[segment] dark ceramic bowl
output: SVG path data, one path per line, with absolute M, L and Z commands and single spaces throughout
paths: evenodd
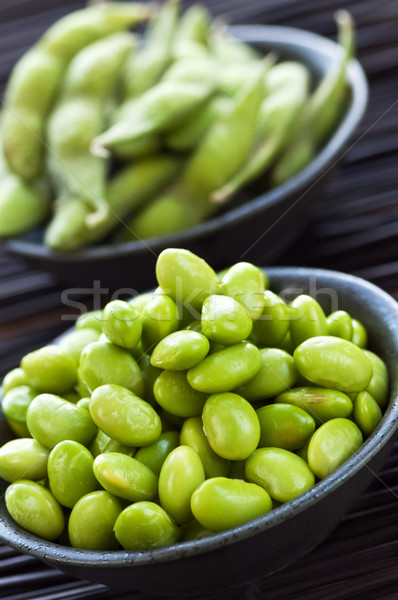
M 369 346 L 384 359 L 389 369 L 391 380 L 389 404 L 378 427 L 355 454 L 333 473 L 298 498 L 275 509 L 270 513 L 234 529 L 206 538 L 151 551 L 126 551 L 98 552 L 78 550 L 42 540 L 18 527 L 6 511 L 3 498 L 6 485 L 3 481 L 0 487 L 0 539 L 20 551 L 32 555 L 74 576 L 138 592 L 151 599 L 155 595 L 176 598 L 216 592 L 230 588 L 243 587 L 286 567 L 318 545 L 335 527 L 357 498 L 364 492 L 390 452 L 398 426 L 398 305 L 389 295 L 373 285 L 355 277 L 331 271 L 299 268 L 268 268 L 267 272 L 270 277 L 272 289 L 279 292 L 288 290 L 289 294 L 309 293 L 315 296 L 327 312 L 338 309 L 346 310 L 365 324 L 369 334 Z M 6 426 L 3 419 L 0 434 L 3 442 L 6 438 Z
M 307 222 L 312 205 L 320 196 L 325 183 L 340 160 L 366 109 L 368 94 L 366 77 L 358 61 L 352 60 L 348 69 L 350 95 L 348 103 L 337 130 L 312 163 L 299 174 L 280 186 L 260 195 L 250 194 L 242 205 L 235 206 L 199 225 L 171 235 L 139 241 L 115 244 L 103 244 L 90 248 L 64 254 L 51 251 L 42 244 L 39 230 L 22 238 L 12 239 L 3 243 L 5 249 L 55 274 L 64 283 L 85 284 L 97 278 L 104 285 L 114 286 L 126 285 L 126 273 L 130 273 L 130 281 L 135 289 L 145 289 L 154 285 L 153 275 L 156 258 L 161 250 L 168 247 L 180 247 L 189 249 L 206 259 L 217 269 L 236 262 L 238 257 L 260 264 L 272 264 L 295 240 Z M 265 54 L 274 49 L 281 59 L 296 59 L 307 64 L 315 79 L 322 77 L 334 62 L 339 51 L 337 44 L 316 34 L 288 27 L 252 25 L 231 27 L 233 33 Z

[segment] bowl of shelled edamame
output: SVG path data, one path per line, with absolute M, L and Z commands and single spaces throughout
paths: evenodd
M 386 292 L 359 278 L 332 271 L 287 267 L 262 269 L 242 261 L 217 274 L 208 263 L 187 250 L 165 249 L 157 259 L 156 276 L 160 288 L 125 301 L 111 300 L 102 311 L 82 314 L 74 328 L 50 345 L 28 353 L 4 379 L 0 434 L 0 539 L 18 550 L 34 556 L 74 576 L 153 597 L 194 597 L 241 588 L 284 568 L 316 547 L 333 529 L 373 479 L 391 450 L 398 426 L 398 304 Z
M 312 206 L 351 139 L 366 109 L 368 92 L 365 74 L 354 56 L 354 24 L 348 12 L 340 11 L 335 15 L 340 39 L 336 43 L 313 33 L 287 27 L 255 25 L 224 27 L 203 8 L 196 5 L 181 14 L 177 1 L 168 0 L 153 14 L 141 5 L 99 3 L 65 17 L 53 25 L 13 69 L 6 89 L 1 130 L 3 155 L 0 159 L 0 236 L 4 248 L 56 274 L 64 283 L 85 283 L 93 278 L 118 286 L 127 270 L 136 274 L 136 284 L 143 288 L 152 286 L 156 255 L 169 246 L 189 248 L 221 268 L 240 255 L 251 261 L 273 263 L 297 237 L 307 221 Z M 52 85 L 40 89 L 41 103 L 26 99 L 26 89 L 34 99 L 34 71 L 46 68 Z M 84 37 L 75 33 L 86 21 L 91 24 Z M 129 29 L 141 22 L 141 34 Z

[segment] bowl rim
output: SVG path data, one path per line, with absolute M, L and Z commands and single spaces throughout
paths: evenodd
M 24 530 L 14 522 L 6 522 L 0 519 L 0 540 L 20 551 L 60 566 L 100 567 L 139 566 L 169 562 L 217 550 L 254 536 L 294 517 L 315 505 L 325 496 L 338 489 L 362 468 L 369 468 L 368 463 L 381 448 L 385 446 L 398 430 L 398 376 L 390 390 L 389 403 L 379 424 L 354 455 L 347 460 L 330 475 L 296 498 L 274 509 L 268 513 L 232 529 L 201 539 L 182 542 L 158 549 L 141 551 L 120 550 L 110 551 L 94 551 L 77 549 L 46 541 Z M 375 309 L 382 312 L 390 330 L 398 348 L 398 304 L 392 296 L 377 286 L 359 277 L 332 270 L 301 267 L 266 267 L 265 270 L 270 279 L 272 290 L 272 282 L 278 279 L 305 280 L 315 277 L 331 286 L 340 287 L 339 294 L 343 293 L 341 286 L 346 286 L 350 289 L 354 289 L 359 301 L 365 296 L 372 299 Z
M 346 146 L 364 116 L 368 102 L 369 91 L 366 75 L 358 59 L 353 58 L 347 66 L 348 80 L 351 92 L 351 99 L 343 119 L 329 140 L 313 160 L 299 173 L 282 184 L 200 224 L 178 232 L 150 238 L 113 244 L 101 244 L 70 252 L 57 252 L 39 243 L 19 237 L 0 240 L 0 246 L 10 253 L 61 264 L 70 261 L 84 262 L 118 258 L 133 254 L 140 255 L 149 252 L 155 253 L 166 247 L 182 247 L 206 235 L 222 230 L 233 222 L 245 220 L 261 211 L 266 207 L 270 207 L 287 198 L 296 190 L 300 190 L 300 196 L 286 211 L 292 208 L 325 176 L 347 151 Z M 295 49 L 302 48 L 331 59 L 341 50 L 336 42 L 313 32 L 293 27 L 272 25 L 234 25 L 229 28 L 231 33 L 240 39 L 255 44 L 276 44 L 293 54 Z

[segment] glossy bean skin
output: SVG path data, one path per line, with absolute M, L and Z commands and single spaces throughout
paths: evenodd
M 326 336 L 328 332 L 326 317 L 322 308 L 316 300 L 308 295 L 302 294 L 294 299 L 290 305 L 296 312 L 294 315 L 291 315 L 290 328 L 290 332 L 293 343 L 296 347 L 304 341 L 310 338 L 318 336 Z
M 90 550 L 115 550 L 119 548 L 119 545 L 114 534 L 113 529 L 117 518 L 121 512 L 123 507 L 120 501 L 114 496 L 105 490 L 99 490 L 87 494 L 78 500 L 71 511 L 68 524 L 68 531 L 70 542 L 72 547 Z
M 97 429 L 88 411 L 52 394 L 39 394 L 32 402 L 29 406 L 27 414 L 27 426 L 30 433 L 35 439 L 48 448 L 51 448 L 61 441 L 68 439 L 87 445 L 93 438 L 96 433 Z
M 277 447 L 292 451 L 297 450 L 302 447 L 313 433 L 315 429 L 315 421 L 308 413 L 294 405 L 282 404 L 277 403 L 265 406 L 257 410 L 257 415 L 259 419 L 261 430 L 259 445 L 261 447 Z
M 103 318 L 102 331 L 111 342 L 126 349 L 131 349 L 136 346 L 141 336 L 142 330 L 142 326 L 138 311 L 130 304 L 121 300 L 115 300 L 107 303 L 103 311 Z
M 217 287 L 217 276 L 214 270 L 201 258 L 188 250 L 168 248 L 159 255 L 156 265 L 156 276 L 160 286 L 179 304 L 184 304 L 188 309 L 191 308 L 195 311 L 200 311 L 204 300 L 210 294 L 216 293 Z
M 98 429 L 97 433 L 90 445 L 89 449 L 94 458 L 100 454 L 103 454 L 107 452 L 117 452 L 126 454 L 129 456 L 134 456 L 137 449 L 133 446 L 128 446 L 117 441 L 113 439 L 100 429 Z
M 82 353 L 80 362 L 79 373 L 79 377 L 86 385 L 90 392 L 103 385 L 108 384 L 116 384 L 124 387 L 142 398 L 144 391 L 144 383 L 141 371 L 136 361 L 127 350 L 109 342 L 98 341 L 86 346 Z
M 83 313 L 78 317 L 75 323 L 74 328 L 78 330 L 87 328 L 96 330 L 100 335 L 102 332 L 102 309 L 97 309 L 99 310 L 94 310 Z
M 265 305 L 264 293 L 265 287 L 265 280 L 264 273 L 257 267 L 251 263 L 241 262 L 230 267 L 223 276 L 220 286 L 220 291 L 225 295 L 233 298 L 242 304 L 246 309 L 250 317 L 254 320 L 259 318 Z
M 144 382 L 144 392 L 143 399 L 150 403 L 152 406 L 156 405 L 156 401 L 153 390 L 155 381 L 159 376 L 162 372 L 162 369 L 152 366 L 150 361 L 150 357 L 147 353 L 142 352 L 140 357 L 136 359 L 141 370 Z
M 159 342 L 164 338 L 172 333 L 177 331 L 179 326 L 179 314 L 178 309 L 173 299 L 167 295 L 154 295 L 151 300 L 147 303 L 142 312 L 142 341 L 143 347 L 146 352 L 151 353 Z
M 27 479 L 37 481 L 46 478 L 47 474 L 47 465 L 49 453 L 48 449 L 37 441 L 31 438 L 22 438 L 18 439 L 14 439 L 4 444 L 0 449 L 0 477 L 10 483 L 22 479 Z
M 144 501 L 139 501 L 125 508 L 120 514 L 115 523 L 114 529 L 116 537 L 123 548 L 127 550 L 142 550 L 156 548 L 171 545 L 179 541 L 181 534 L 180 529 L 174 521 L 163 508 L 154 502 Z
M 357 394 L 354 400 L 353 418 L 355 422 L 361 430 L 364 436 L 369 436 L 379 423 L 382 417 L 382 412 L 380 406 L 372 396 L 366 390 Z
M 340 417 L 349 417 L 353 409 L 353 404 L 348 395 L 338 390 L 319 387 L 296 387 L 277 396 L 275 400 L 278 403 L 285 403 L 294 405 L 304 410 L 313 417 L 318 426 L 330 419 Z
M 204 469 L 201 461 L 198 455 L 191 447 L 180 445 L 169 454 L 164 462 L 159 475 L 159 499 L 162 507 L 176 522 L 180 524 L 189 522 L 193 517 L 190 505 L 191 497 L 194 491 L 205 479 Z
M 23 479 L 10 484 L 6 490 L 5 495 L 5 503 L 8 511 L 12 517 L 20 526 L 34 534 L 49 541 L 53 541 L 57 540 L 63 531 L 65 526 L 65 520 L 61 507 L 49 490 L 37 482 Z
M 253 323 L 244 306 L 232 297 L 214 294 L 205 299 L 202 309 L 201 322 L 203 332 L 206 337 L 214 342 L 219 343 L 225 346 L 237 343 L 247 338 L 250 334 L 252 329 Z
M 158 404 L 171 414 L 182 417 L 200 416 L 204 406 L 208 395 L 191 388 L 187 380 L 186 372 L 182 371 L 163 371 L 156 380 L 153 387 L 154 394 Z
M 204 431 L 201 417 L 192 417 L 185 420 L 181 428 L 180 435 L 180 441 L 181 445 L 190 446 L 199 456 L 202 462 L 206 479 L 213 477 L 223 476 L 224 477 L 228 475 L 231 465 L 230 461 L 218 455 L 211 447 Z
M 33 387 L 40 391 L 58 394 L 70 391 L 76 382 L 77 376 L 76 367 L 72 359 L 56 345 L 48 345 L 29 353 L 22 358 L 21 362 L 21 366 L 26 374 L 29 382 Z
M 389 387 L 389 376 L 387 367 L 383 360 L 377 355 L 375 353 L 368 350 L 363 351 L 372 364 L 373 370 L 372 378 L 366 390 L 376 401 L 381 408 L 384 409 L 388 401 Z
M 334 471 L 360 447 L 363 441 L 363 437 L 359 428 L 353 421 L 343 418 L 336 418 L 328 421 L 319 427 L 311 438 L 308 448 L 308 464 L 315 475 L 321 479 L 328 476 Z
M 181 526 L 181 541 L 186 541 L 204 538 L 213 535 L 215 533 L 206 528 L 202 525 L 195 519 Z
M 27 377 L 25 373 L 21 367 L 17 367 L 8 372 L 4 377 L 2 383 L 2 389 L 3 397 L 7 392 L 16 387 L 23 385 L 28 385 L 28 381 Z
M 294 359 L 297 368 L 302 375 L 315 384 L 348 392 L 358 392 L 364 390 L 369 384 L 372 378 L 373 370 L 371 362 L 361 349 L 351 342 L 331 336 L 318 336 L 307 340 L 298 346 L 294 352 Z
M 87 327 L 82 329 L 75 330 L 62 337 L 59 342 L 59 347 L 73 360 L 76 365 L 78 365 L 82 351 L 89 344 L 97 341 L 100 335 L 98 331 Z
M 179 433 L 176 431 L 165 431 L 160 436 L 153 444 L 139 448 L 135 456 L 136 459 L 141 462 L 157 475 L 159 475 L 162 466 L 166 458 L 170 453 L 173 450 L 179 445 Z
M 351 342 L 363 349 L 367 347 L 368 339 L 368 335 L 366 329 L 361 322 L 356 319 L 352 319 L 352 328 L 353 330 L 352 335 Z
M 292 313 L 292 308 L 285 303 L 279 296 L 270 290 L 264 291 L 264 306 L 261 313 L 254 322 L 251 337 L 259 347 L 279 347 L 289 330 L 290 324 L 290 316 Z
M 189 384 L 195 389 L 207 393 L 214 393 L 231 391 L 249 381 L 259 370 L 261 366 L 261 354 L 257 347 L 250 343 L 246 342 L 240 342 L 237 344 L 231 345 L 216 351 L 208 356 L 196 366 L 188 370 L 187 377 Z
M 352 319 L 350 315 L 345 311 L 339 310 L 330 314 L 327 318 L 328 335 L 342 338 L 346 340 L 352 341 L 353 332 Z
M 151 364 L 156 367 L 173 371 L 183 371 L 193 367 L 206 357 L 210 348 L 209 340 L 203 334 L 189 330 L 181 330 L 167 336 L 160 341 L 155 348 L 151 356 Z
M 6 392 L 5 392 L 1 402 L 2 411 L 9 425 L 17 435 L 26 430 L 26 415 L 29 406 L 38 393 L 35 389 L 28 385 L 22 385 L 13 388 Z M 28 437 L 28 432 L 27 434 L 23 437 Z
M 264 514 L 272 510 L 272 499 L 266 490 L 255 484 L 222 477 L 213 477 L 200 485 L 194 492 L 191 499 L 191 507 L 195 518 L 206 528 L 215 532 L 223 531 L 235 527 Z
M 220 456 L 228 460 L 243 460 L 249 457 L 255 450 L 260 440 L 260 424 L 257 414 L 249 402 L 237 394 L 231 393 L 221 393 L 212 395 L 208 398 L 203 410 L 202 417 L 204 430 L 211 448 Z
M 248 400 L 252 401 L 271 398 L 290 388 L 294 385 L 298 376 L 293 357 L 285 351 L 278 348 L 266 348 L 260 349 L 260 353 L 262 362 L 259 370 L 250 381 L 236 389 L 236 392 Z
M 315 483 L 315 479 L 314 475 L 304 460 L 295 454 L 287 450 L 280 448 L 273 448 L 259 448 L 247 459 L 245 470 L 247 479 L 252 482 L 256 483 L 265 489 L 273 499 L 283 503 L 292 500 L 312 487 Z
M 80 443 L 70 440 L 65 440 L 60 442 L 51 450 L 48 461 L 48 477 L 50 489 L 54 496 L 60 504 L 68 508 L 72 508 L 77 501 L 83 496 L 99 488 L 98 483 L 93 472 L 93 457 L 87 448 Z
M 115 496 L 123 498 L 132 502 L 144 500 L 153 500 L 157 493 L 158 477 L 147 467 L 142 463 L 134 458 L 125 454 L 116 452 L 108 452 L 95 458 L 93 467 L 94 475 L 103 488 Z
M 161 432 L 161 422 L 159 416 L 150 404 L 141 399 L 129 390 L 121 386 L 113 384 L 114 385 L 104 385 L 96 388 L 91 397 L 89 409 L 92 417 L 97 426 L 113 439 L 128 446 L 142 446 L 150 444 L 157 440 Z

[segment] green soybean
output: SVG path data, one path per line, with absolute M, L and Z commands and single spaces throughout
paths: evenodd
M 339 310 L 332 313 L 327 317 L 328 335 L 340 337 L 347 340 L 352 341 L 353 330 L 352 319 L 350 315 L 345 311 Z
M 308 295 L 303 294 L 298 296 L 291 302 L 290 306 L 294 309 L 295 313 L 291 315 L 290 328 L 290 332 L 293 344 L 297 346 L 307 339 L 318 336 L 328 335 L 328 330 L 326 317 L 322 308 L 316 300 Z
M 210 348 L 209 340 L 202 334 L 194 331 L 186 330 L 182 330 L 170 334 L 161 340 L 154 349 L 150 360 L 152 365 L 156 367 L 173 371 L 184 371 L 194 366 L 204 359 L 208 353 Z
M 202 462 L 206 478 L 221 476 L 227 476 L 230 468 L 230 461 L 218 455 L 211 447 L 204 431 L 202 419 L 200 416 L 186 419 L 182 425 L 180 433 L 180 443 L 190 447 L 198 454 Z
M 352 336 L 351 341 L 360 348 L 365 349 L 367 345 L 368 341 L 368 335 L 366 329 L 362 323 L 356 319 L 352 319 Z
M 174 449 L 166 458 L 161 469 L 159 477 L 159 498 L 162 508 L 178 523 L 186 523 L 192 520 L 193 516 L 190 505 L 191 497 L 194 491 L 205 479 L 205 475 L 202 463 L 198 455 L 191 447 L 181 445 Z
M 141 501 L 127 507 L 121 512 L 116 521 L 114 527 L 115 534 L 117 539 L 123 548 L 127 550 L 140 550 L 151 549 L 171 545 L 180 540 L 180 529 L 173 520 L 163 508 L 154 502 Z
M 10 483 L 20 479 L 39 480 L 46 478 L 47 474 L 47 465 L 49 453 L 47 448 L 32 438 L 21 438 L 12 440 L 4 444 L 0 449 L 0 476 L 6 481 Z
M 261 366 L 257 373 L 245 384 L 237 388 L 237 393 L 241 394 L 245 399 L 252 401 L 271 398 L 290 388 L 294 385 L 297 379 L 297 370 L 292 356 L 283 350 L 276 348 L 266 348 L 260 349 L 261 361 Z
M 89 344 L 98 341 L 99 335 L 98 330 L 89 328 L 88 328 L 74 330 L 61 338 L 58 345 L 74 362 L 77 366 L 79 363 L 81 354 L 84 348 Z
M 165 337 L 178 330 L 179 324 L 179 313 L 176 304 L 172 298 L 167 295 L 154 295 L 145 306 L 141 314 L 142 332 L 142 341 L 143 347 L 146 352 L 151 353 L 159 342 Z
M 338 390 L 321 387 L 312 386 L 310 387 L 299 387 L 293 388 L 280 394 L 276 398 L 274 402 L 290 404 L 298 407 L 304 410 L 313 417 L 318 426 L 328 420 L 339 417 L 348 417 L 352 414 L 353 405 L 352 401 L 348 395 Z
M 216 351 L 205 358 L 196 366 L 188 370 L 187 376 L 188 382 L 195 390 L 207 393 L 227 392 L 231 391 L 248 382 L 259 370 L 261 366 L 261 354 L 257 347 L 250 343 L 246 342 L 240 342 L 237 344 L 231 345 Z
M 109 384 L 116 384 L 124 387 L 141 397 L 144 392 L 144 385 L 142 373 L 136 361 L 128 351 L 109 342 L 102 342 L 98 341 L 88 345 L 82 352 L 79 369 L 79 374 L 80 378 L 86 385 L 91 392 L 102 385 Z
M 55 541 L 63 532 L 65 525 L 65 521 L 62 509 L 59 504 L 49 490 L 37 482 L 22 479 L 9 485 L 6 490 L 5 495 L 5 502 L 7 510 L 13 519 L 23 528 L 32 533 L 49 541 Z
M 78 442 L 70 440 L 64 440 L 56 445 L 51 451 L 48 460 L 48 477 L 50 490 L 59 503 L 65 507 L 72 508 L 79 499 L 86 494 L 96 490 L 99 486 L 93 472 L 93 457 L 87 448 Z
M 383 360 L 377 355 L 375 353 L 368 350 L 364 350 L 364 353 L 371 362 L 373 370 L 373 374 L 369 384 L 365 390 L 376 400 L 381 409 L 385 408 L 388 400 L 389 390 L 389 376 L 387 367 Z
M 76 365 L 66 352 L 56 345 L 48 345 L 27 354 L 21 359 L 21 366 L 25 372 L 30 385 L 40 391 L 58 394 L 65 392 L 71 391 L 77 379 Z
M 358 392 L 364 390 L 370 383 L 373 372 L 372 364 L 364 352 L 352 342 L 331 336 L 318 336 L 306 340 L 295 349 L 294 354 L 295 364 L 300 373 L 310 381 L 318 385 L 338 389 L 345 392 Z
M 284 503 L 292 500 L 312 487 L 315 482 L 315 478 L 307 463 L 300 457 L 292 452 L 281 448 L 259 448 L 247 459 L 245 470 L 248 481 L 256 483 L 265 489 L 274 500 Z
M 359 427 L 365 436 L 369 436 L 379 423 L 382 417 L 382 412 L 380 406 L 376 401 L 366 390 L 357 394 L 354 401 L 353 416 L 354 421 Z
M 27 376 L 21 367 L 17 367 L 6 373 L 3 379 L 1 388 L 3 395 L 3 399 L 7 392 L 16 387 L 22 386 L 28 384 Z
M 179 445 L 179 433 L 176 431 L 164 431 L 155 442 L 144 447 L 139 448 L 135 456 L 136 459 L 141 462 L 157 475 L 159 475 L 162 466 L 168 454 Z
M 113 439 L 128 446 L 142 446 L 150 444 L 157 440 L 161 432 L 161 419 L 151 405 L 126 388 L 113 384 L 100 386 L 94 390 L 90 402 L 90 413 L 97 426 Z
M 17 435 L 25 431 L 26 423 L 26 415 L 29 406 L 38 393 L 35 389 L 28 385 L 21 385 L 11 389 L 3 395 L 1 402 L 1 409 L 8 423 Z M 28 436 L 27 431 L 24 437 Z
M 121 512 L 123 507 L 120 501 L 110 493 L 104 490 L 99 490 L 87 494 L 78 500 L 71 511 L 68 524 L 68 532 L 71 545 L 75 548 L 91 550 L 115 550 L 120 547 L 113 531 L 114 526 L 117 518 Z
M 231 393 L 212 394 L 207 400 L 202 413 L 203 427 L 210 446 L 220 456 L 228 460 L 243 460 L 249 457 L 255 450 L 260 440 L 260 422 L 254 409 L 247 400 L 237 394 Z
M 250 334 L 252 329 L 253 323 L 244 306 L 231 297 L 214 294 L 205 299 L 202 309 L 201 324 L 204 335 L 211 340 L 226 346 L 237 343 L 247 338 Z
M 304 446 L 307 440 L 315 430 L 315 421 L 309 414 L 297 406 L 286 404 L 275 403 L 261 408 L 257 410 L 257 414 L 260 424 L 261 431 L 259 445 L 261 447 L 274 447 L 283 448 L 287 450 L 294 451 Z
M 191 499 L 191 506 L 194 517 L 206 528 L 215 532 L 223 531 L 235 527 L 269 512 L 272 508 L 272 501 L 269 493 L 257 484 L 220 477 L 213 477 L 200 485 L 194 492 Z
M 136 449 L 134 446 L 128 446 L 117 441 L 113 439 L 100 429 L 98 429 L 97 433 L 90 445 L 89 449 L 94 458 L 101 454 L 108 452 L 117 452 L 126 454 L 130 456 L 134 456 Z
M 30 433 L 37 441 L 48 448 L 51 448 L 61 441 L 66 440 L 73 440 L 86 446 L 93 438 L 96 432 L 96 427 L 88 411 L 61 398 L 51 394 L 40 394 L 30 403 L 27 413 L 27 426 Z
M 168 248 L 160 253 L 156 263 L 156 277 L 159 284 L 177 303 L 185 305 L 187 309 L 201 310 L 203 302 L 207 296 L 216 292 L 217 288 L 217 276 L 214 270 L 209 266 L 207 262 L 195 254 L 187 250 L 175 248 Z
M 262 347 L 279 347 L 289 331 L 290 323 L 290 318 L 294 309 L 289 306 L 276 294 L 269 290 L 264 291 L 264 305 L 261 312 L 253 323 L 253 329 L 250 338 L 254 340 L 256 344 Z
M 343 418 L 336 418 L 328 421 L 318 428 L 311 438 L 308 448 L 308 462 L 309 466 L 315 475 L 321 479 L 325 478 L 333 472 L 357 450 L 361 445 L 363 441 L 363 437 L 359 428 L 353 421 Z
M 124 348 L 131 349 L 136 346 L 141 336 L 142 328 L 141 322 L 139 316 L 139 312 L 130 304 L 121 300 L 113 300 L 106 305 L 103 311 L 103 323 L 102 328 L 103 332 L 111 342 Z
M 153 387 L 154 395 L 158 404 L 171 414 L 183 417 L 200 416 L 207 398 L 207 395 L 192 388 L 188 383 L 186 372 L 182 371 L 166 371 L 161 373 L 156 380 Z
M 158 477 L 146 466 L 141 462 L 132 457 L 122 453 L 116 452 L 109 452 L 99 455 L 95 458 L 93 467 L 94 475 L 103 488 L 114 495 L 133 502 L 144 500 L 153 500 L 157 494 Z

